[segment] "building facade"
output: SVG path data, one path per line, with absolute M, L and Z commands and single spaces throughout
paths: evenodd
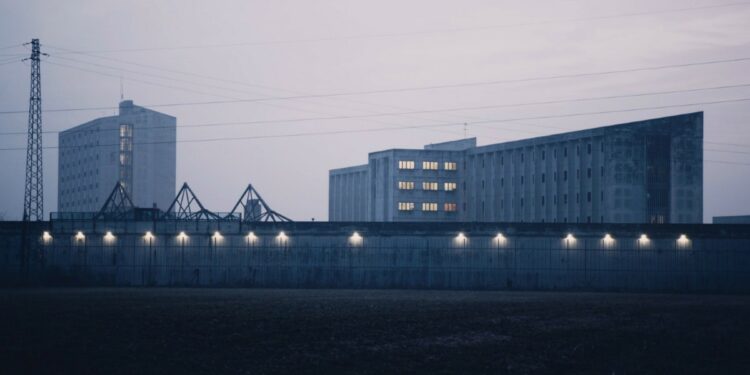
M 134 105 L 131 100 L 120 102 L 118 115 L 96 119 L 59 133 L 58 210 L 62 212 L 93 212 L 99 210 L 118 181 L 122 183 L 136 206 L 166 209 L 174 198 L 176 182 L 176 118 L 162 113 Z
M 329 221 L 475 221 L 605 223 L 702 223 L 703 209 L 703 113 L 699 112 L 478 147 L 474 138 L 427 146 L 422 150 L 397 149 L 370 153 L 367 165 L 331 170 L 329 176 Z

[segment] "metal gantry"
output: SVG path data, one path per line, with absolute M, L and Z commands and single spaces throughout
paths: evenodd
M 42 122 L 41 99 L 40 56 L 40 48 L 39 39 L 33 39 L 31 43 L 32 51 L 30 58 L 26 59 L 31 61 L 31 71 L 28 128 L 27 149 L 23 218 L 24 221 L 35 221 L 44 220 L 43 197 L 43 176 L 42 153 Z

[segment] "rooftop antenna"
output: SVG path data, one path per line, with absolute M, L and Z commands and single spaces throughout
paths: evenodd
M 120 101 L 123 101 L 124 99 L 124 90 L 123 79 L 121 75 L 120 78 Z

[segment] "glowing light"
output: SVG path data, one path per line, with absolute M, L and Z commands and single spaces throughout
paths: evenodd
M 608 233 L 603 237 L 602 241 L 605 246 L 609 246 L 613 245 L 615 241 L 613 237 Z
M 677 243 L 679 247 L 684 248 L 689 246 L 690 245 L 690 241 L 688 237 L 684 234 L 681 234 L 677 240 Z
M 349 243 L 353 246 L 358 246 L 362 245 L 363 241 L 363 237 L 357 232 L 355 232 L 350 236 L 349 241 Z
M 79 241 L 81 241 L 85 239 L 85 235 L 80 231 L 79 230 L 75 236 L 75 239 Z
M 639 244 L 643 246 L 645 246 L 649 244 L 650 240 L 646 234 L 641 234 L 641 235 L 638 240 Z
M 188 238 L 188 237 L 185 232 L 180 232 L 177 237 L 181 240 L 184 241 Z
M 42 240 L 43 238 L 44 243 L 48 243 L 52 240 L 52 236 L 51 235 L 48 231 L 44 231 L 42 235 Z
M 577 239 L 572 235 L 574 234 L 568 233 L 566 237 L 565 238 L 566 241 L 574 241 Z
M 455 238 L 454 241 L 455 245 L 460 246 L 465 246 L 467 243 L 467 239 L 466 235 L 462 232 L 459 232 Z
M 147 231 L 144 236 L 145 239 L 151 241 L 149 240 L 153 240 L 154 236 L 150 231 Z
M 247 236 L 246 237 L 249 244 L 253 244 L 257 242 L 258 238 L 254 233 L 255 232 L 249 232 Z
M 276 238 L 278 242 L 279 245 L 283 245 L 287 243 L 288 239 L 288 237 L 284 231 L 281 231 Z
M 107 231 L 104 236 L 105 243 L 111 243 L 115 240 L 115 236 L 113 235 L 111 231 Z
M 495 237 L 494 239 L 497 244 L 500 245 L 504 245 L 507 241 L 506 237 L 501 233 L 498 233 Z

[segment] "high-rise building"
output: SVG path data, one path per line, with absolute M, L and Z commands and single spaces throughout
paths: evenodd
M 474 138 L 426 146 L 422 149 L 395 149 L 370 153 L 367 165 L 331 170 L 329 174 L 329 221 L 466 221 L 636 223 L 700 223 L 703 215 L 703 113 L 699 112 L 478 147 Z
M 89 212 L 98 211 L 118 181 L 122 183 L 136 206 L 166 209 L 174 198 L 176 174 L 176 118 L 162 113 L 134 105 L 131 100 L 119 103 L 119 115 L 99 118 L 59 133 L 58 211 L 64 212 Z

